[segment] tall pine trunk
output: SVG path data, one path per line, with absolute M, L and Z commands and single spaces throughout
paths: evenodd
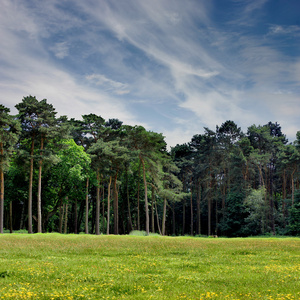
M 200 236 L 201 232 L 201 189 L 200 180 L 198 183 L 197 200 L 197 232 Z
M 296 168 L 295 168 L 292 173 L 291 176 L 292 190 L 292 207 L 294 207 L 294 189 L 295 191 L 294 186 L 294 174 L 296 170 Z
M 140 157 L 142 163 L 143 169 L 143 178 L 144 182 L 145 198 L 145 208 L 146 222 L 145 227 L 146 231 L 146 235 L 149 235 L 149 211 L 148 204 L 147 189 L 146 172 L 145 168 L 145 164 L 144 160 Z
M 209 185 L 208 200 L 207 199 L 208 203 L 208 236 L 212 235 L 211 234 L 211 206 L 212 202 L 211 197 L 212 181 L 210 181 Z
M 58 230 L 60 234 L 62 233 L 63 225 L 64 208 L 64 203 L 63 205 L 62 199 L 60 200 L 59 213 L 59 226 Z
M 208 236 L 212 235 L 211 234 L 211 200 L 209 196 L 208 201 Z
M 40 155 L 39 165 L 38 180 L 38 186 L 37 205 L 37 219 L 38 223 L 37 230 L 38 233 L 42 233 L 42 215 L 41 194 L 42 186 L 41 182 L 42 178 L 42 170 L 43 158 L 42 160 L 43 152 L 44 143 L 44 139 L 42 136 L 41 140 Z
M 4 219 L 4 174 L 2 165 L 2 161 L 1 161 L 0 178 L 0 186 L 1 184 L 0 193 L 0 233 L 3 233 Z M 1 146 L 1 155 L 3 155 L 3 149 Z
M 155 226 L 154 211 L 154 199 L 155 195 L 154 190 L 154 186 L 152 186 L 152 190 L 151 203 L 151 221 L 152 233 L 155 233 Z
M 102 193 L 102 200 L 103 198 L 102 205 L 102 230 L 104 234 L 105 222 L 105 217 L 104 219 L 105 213 L 105 205 L 104 201 L 105 197 L 105 189 L 103 184 Z M 103 180 L 103 177 L 102 178 Z
M 286 210 L 285 206 L 286 196 L 286 192 L 287 180 L 286 175 L 286 171 L 284 168 L 283 177 L 282 192 L 283 196 L 282 207 L 282 213 L 284 217 L 283 219 L 284 221 L 284 228 L 286 224 L 286 217 L 285 219 L 286 215 Z
M 131 213 L 130 201 L 129 194 L 128 177 L 128 170 L 126 166 L 126 194 L 127 198 L 128 214 L 128 220 L 129 232 L 133 230 L 132 220 Z
M 95 224 L 95 233 L 96 235 L 100 235 L 99 220 L 100 222 L 100 172 L 98 168 L 97 173 L 97 179 L 96 200 L 96 207 Z
M 190 203 L 190 210 L 191 218 L 190 222 L 191 221 L 190 225 L 191 235 L 192 236 L 194 235 L 193 228 L 193 191 L 192 180 L 191 182 L 191 188 Z
M 185 213 L 186 209 L 186 201 L 184 198 L 183 203 L 183 213 L 182 211 L 183 217 L 182 232 L 183 237 L 185 235 L 185 231 L 186 215 L 186 211 Z
M 165 227 L 167 226 L 165 226 L 166 222 L 166 213 L 167 201 L 165 196 L 164 199 L 163 212 L 162 227 L 162 235 L 165 235 L 166 233 Z
M 157 207 L 157 203 L 155 200 L 155 205 L 156 215 L 157 221 L 157 225 L 159 232 L 160 235 L 162 235 L 162 232 L 160 227 L 159 218 Z
M 74 234 L 77 234 L 78 232 L 78 210 L 77 203 L 77 199 L 75 199 L 74 206 Z
M 86 191 L 85 208 L 85 234 L 88 234 L 89 233 L 88 224 L 89 206 L 88 196 L 89 188 L 89 177 L 87 177 L 86 184 Z
M 109 179 L 108 190 L 108 197 L 107 212 L 107 235 L 111 234 L 110 233 L 110 200 L 111 188 L 112 178 L 110 175 Z
M 118 171 L 117 171 L 114 178 L 114 183 L 113 187 L 114 195 L 114 234 L 117 235 L 119 234 L 119 220 L 118 203 L 118 198 L 117 181 Z
M 68 197 L 66 197 L 66 204 L 64 204 L 65 208 L 65 212 L 64 227 L 64 234 L 68 233 L 67 232 L 68 220 Z
M 20 227 L 19 225 L 20 230 L 23 229 L 24 229 L 24 225 L 25 211 L 25 205 L 22 201 L 21 204 L 22 202 L 22 207 L 20 221 Z
M 175 205 L 173 202 L 172 215 L 172 232 L 175 237 L 176 225 L 175 227 L 176 223 L 175 225 L 176 220 L 175 215 Z
M 29 183 L 29 187 L 28 206 L 28 232 L 30 235 L 33 231 L 32 230 L 32 198 L 33 180 L 33 167 L 34 161 L 33 157 L 34 153 L 34 137 L 32 140 L 31 147 L 31 151 L 30 156 L 31 154 L 30 162 L 30 166 Z
M 140 207 L 139 203 L 140 201 L 140 175 L 141 165 L 141 161 L 139 162 L 138 177 L 138 185 L 137 189 L 138 187 L 137 196 L 137 225 L 139 231 L 140 229 Z
M 12 201 L 10 201 L 9 206 L 9 212 L 10 228 L 10 233 L 13 233 L 13 214 Z

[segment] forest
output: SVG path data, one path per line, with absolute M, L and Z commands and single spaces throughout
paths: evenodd
M 130 126 L 117 119 L 106 120 L 98 114 L 82 115 L 82 119 L 78 120 L 64 116 L 58 117 L 55 109 L 46 99 L 40 100 L 33 96 L 26 96 L 15 106 L 18 111 L 17 115 L 10 114 L 10 109 L 0 104 L 0 181 L 1 185 L 0 214 L 0 233 L 12 232 L 22 230 L 32 233 L 53 232 L 80 234 L 127 234 L 134 230 L 144 231 L 146 235 L 157 233 L 161 235 L 217 236 L 236 237 L 270 235 L 300 235 L 300 131 L 296 132 L 295 141 L 289 142 L 277 122 L 250 126 L 245 134 L 234 121 L 228 120 L 214 129 L 204 128 L 203 133 L 194 135 L 188 143 L 177 145 L 168 150 L 163 134 L 147 130 L 141 126 Z

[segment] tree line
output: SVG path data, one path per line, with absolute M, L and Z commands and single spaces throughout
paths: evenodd
M 54 107 L 44 99 L 39 101 L 33 96 L 26 96 L 15 106 L 19 114 L 11 115 L 7 107 L 0 105 L 0 233 L 17 230 L 40 233 L 45 232 L 107 234 L 126 234 L 134 230 L 140 230 L 167 235 L 249 236 L 254 235 L 300 235 L 300 191 L 299 187 L 300 145 L 300 131 L 297 132 L 295 142 L 289 143 L 279 124 L 270 122 L 262 126 L 251 125 L 245 134 L 233 121 L 226 121 L 214 130 L 204 127 L 204 133 L 194 135 L 188 143 L 178 144 L 169 151 L 162 134 L 147 130 L 143 127 L 125 125 L 118 119 L 107 120 L 96 114 L 83 115 L 81 120 L 69 119 L 65 116 L 58 117 Z

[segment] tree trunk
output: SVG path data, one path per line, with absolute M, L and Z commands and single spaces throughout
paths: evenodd
M 193 236 L 194 235 L 193 230 L 193 195 L 192 191 L 193 187 L 192 186 L 192 181 L 191 183 L 191 188 L 190 203 L 190 207 L 191 219 L 190 228 L 191 232 L 191 236 Z
M 265 186 L 265 184 L 263 175 L 261 167 L 261 164 L 259 164 L 257 165 L 259 172 L 259 176 L 260 186 L 261 184 L 264 188 Z
M 215 226 L 215 234 L 217 237 L 218 231 L 218 201 L 216 197 L 215 204 L 216 205 L 215 212 L 215 223 L 216 221 Z
M 296 189 L 299 189 L 299 178 L 297 175 L 296 184 Z M 299 168 L 297 165 L 296 169 L 297 167 L 297 174 L 299 172 Z
M 198 185 L 197 202 L 197 232 L 200 236 L 201 232 L 201 186 L 199 181 Z
M 92 212 L 91 227 L 91 233 L 95 233 L 95 204 L 96 200 L 93 198 L 91 204 L 92 208 Z
M 152 233 L 155 233 L 155 225 L 154 210 L 154 196 L 155 198 L 154 186 L 152 186 L 151 205 L 151 221 Z
M 208 200 L 208 236 L 212 235 L 211 234 L 211 202 L 212 204 L 211 197 L 211 193 L 212 183 L 210 180 L 209 186 L 208 197 L 207 202 Z
M 25 212 L 25 206 L 24 202 L 21 202 L 22 204 L 21 216 L 20 221 L 20 230 L 23 229 L 24 224 Z
M 294 207 L 294 174 L 296 170 L 296 168 L 295 168 L 292 173 L 291 175 L 291 179 L 292 183 L 291 181 L 292 185 L 292 207 Z
M 68 219 L 68 197 L 66 197 L 67 202 L 65 205 L 64 203 L 65 209 L 65 218 L 64 222 L 65 220 L 64 225 L 64 234 L 65 234 L 67 233 Z
M 284 168 L 283 177 L 282 194 L 283 194 L 282 209 L 282 213 L 284 217 L 283 220 L 284 224 L 284 228 L 286 224 L 285 220 L 286 218 L 285 219 L 286 214 L 285 209 L 286 193 L 286 171 Z
M 128 179 L 128 171 L 126 167 L 126 194 L 127 198 L 128 214 L 128 219 L 129 231 L 130 233 L 133 229 L 131 213 L 130 202 L 129 194 Z
M 102 200 L 103 198 L 102 205 L 102 230 L 104 234 L 105 222 L 105 217 L 104 219 L 105 213 L 105 205 L 104 201 L 105 197 L 105 189 L 103 184 L 102 193 Z
M 138 230 L 140 230 L 140 207 L 139 203 L 140 199 L 140 173 L 141 165 L 141 161 L 139 162 L 138 177 L 138 183 L 137 200 L 137 222 Z
M 172 215 L 172 232 L 175 237 L 176 232 L 175 231 L 176 227 L 175 226 L 176 219 L 175 218 L 175 205 L 173 202 Z
M 44 139 L 42 136 L 41 140 L 40 153 L 39 167 L 38 178 L 38 186 L 37 205 L 37 216 L 38 222 L 37 231 L 38 233 L 42 233 L 42 211 L 41 206 L 42 208 L 41 201 L 41 193 L 42 185 L 41 187 L 42 174 L 42 170 L 43 158 L 42 160 L 44 144 Z
M 0 193 L 0 233 L 3 233 L 4 219 L 4 173 L 1 165 L 0 176 L 0 186 L 1 184 Z M 1 149 L 1 154 L 3 153 Z
M 146 235 L 149 235 L 149 214 L 148 203 L 147 192 L 147 188 L 146 175 L 145 164 L 144 160 L 140 157 L 142 163 L 143 169 L 143 178 L 144 182 L 145 198 L 145 208 L 146 222 L 145 227 L 146 231 Z
M 88 198 L 89 194 L 88 196 L 89 190 L 89 177 L 87 177 L 86 186 L 86 191 L 85 208 L 85 234 L 88 234 L 89 233 L 88 224 L 89 208 L 89 200 Z
M 64 204 L 62 203 L 62 199 L 60 200 L 59 215 L 59 230 L 58 228 L 60 235 L 62 232 L 63 224 L 64 208 Z
M 110 175 L 109 179 L 108 190 L 108 196 L 107 211 L 107 235 L 111 234 L 110 233 L 110 225 L 109 227 L 110 223 L 110 202 L 111 186 L 112 178 Z
M 186 219 L 185 221 L 186 217 L 186 211 L 185 213 L 186 207 L 186 201 L 184 198 L 183 205 L 183 217 L 182 232 L 183 237 L 185 234 L 185 227 Z
M 100 235 L 99 221 L 100 217 L 100 172 L 98 168 L 97 173 L 97 181 L 96 198 L 96 207 L 95 224 L 95 233 L 96 235 Z
M 33 231 L 32 230 L 32 196 L 33 178 L 33 165 L 34 161 L 33 157 L 34 151 L 34 139 L 32 139 L 31 148 L 31 154 L 30 165 L 29 184 L 29 188 L 28 207 L 28 232 L 30 235 Z
M 269 187 L 270 193 L 269 198 L 270 196 L 270 211 L 271 223 L 273 235 L 276 235 L 275 221 L 274 212 L 274 201 L 273 184 L 273 173 L 274 165 L 272 164 L 270 169 L 269 180 Z
M 226 184 L 223 185 L 222 196 L 222 204 L 223 216 L 224 218 L 225 207 L 226 191 Z M 226 176 L 226 169 L 224 169 L 224 176 Z M 227 185 L 228 187 L 228 182 Z
M 10 233 L 13 233 L 13 212 L 12 205 L 12 201 L 10 201 L 9 208 L 9 212 L 10 228 Z
M 114 179 L 113 192 L 114 190 L 114 234 L 117 235 L 119 234 L 119 221 L 118 204 L 118 198 L 117 181 L 118 171 L 117 171 L 115 176 Z
M 81 225 L 85 216 L 84 212 L 85 210 L 85 203 L 83 200 L 80 204 L 78 211 L 77 224 L 77 232 L 80 233 L 80 231 Z
M 77 209 L 78 211 L 77 206 L 77 199 L 75 199 L 74 206 L 74 234 L 78 234 L 77 226 L 78 222 L 78 214 Z
M 162 232 L 160 227 L 159 218 L 157 207 L 157 204 L 155 200 L 155 205 L 156 215 L 157 221 L 157 225 L 159 232 L 160 235 L 162 235 Z
M 211 234 L 211 200 L 209 196 L 208 201 L 208 236 L 212 235 Z
M 162 227 L 162 234 L 164 237 L 165 233 L 165 229 L 166 217 L 166 213 L 167 201 L 165 197 L 164 198 L 163 212 Z

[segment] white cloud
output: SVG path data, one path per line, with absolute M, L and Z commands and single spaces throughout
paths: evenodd
M 117 81 L 112 80 L 108 78 L 104 75 L 100 74 L 93 74 L 86 76 L 86 80 L 87 79 L 93 82 L 97 85 L 99 85 L 105 88 L 106 90 L 111 91 L 119 95 L 127 94 L 131 91 L 129 90 L 128 89 L 128 85 Z
M 93 112 L 107 118 L 117 117 L 128 124 L 141 124 L 147 128 L 165 134 L 170 144 L 185 142 L 195 134 L 203 131 L 203 125 L 213 129 L 230 118 L 244 128 L 252 124 L 265 124 L 278 118 L 290 130 L 286 124 L 291 120 L 291 126 L 296 126 L 296 111 L 298 111 L 300 65 L 299 58 L 285 54 L 278 47 L 278 39 L 285 36 L 297 37 L 299 26 L 265 25 L 270 32 L 263 36 L 254 32 L 250 34 L 244 32 L 257 23 L 257 17 L 267 1 L 234 1 L 234 10 L 231 24 L 225 20 L 222 26 L 212 18 L 215 9 L 213 1 L 199 0 L 192 1 L 168 0 L 138 1 L 134 0 L 122 1 L 115 0 L 62 2 L 58 0 L 43 2 L 0 0 L 0 34 L 1 38 L 0 59 L 0 71 L 1 101 L 11 107 L 28 94 L 36 95 L 39 99 L 46 98 L 54 105 L 59 113 L 78 118 L 85 113 Z M 65 7 L 72 2 L 72 10 Z M 148 125 L 141 116 L 147 116 Z
M 62 59 L 69 55 L 69 47 L 67 42 L 66 42 L 55 43 L 54 47 L 51 47 L 50 50 L 52 50 L 57 58 Z
M 35 68 L 31 70 L 36 71 L 36 67 L 42 67 L 45 73 L 31 74 L 25 74 L 21 73 L 16 79 L 18 83 L 18 89 L 15 89 L 15 84 L 3 81 L 0 85 L 2 92 L 1 97 L 1 101 L 7 99 L 11 99 L 9 107 L 22 101 L 22 97 L 30 94 L 35 96 L 40 100 L 46 98 L 56 109 L 59 115 L 65 115 L 79 119 L 81 119 L 81 115 L 90 113 L 94 113 L 100 115 L 106 119 L 111 118 L 118 118 L 128 124 L 133 124 L 137 122 L 136 118 L 128 111 L 125 104 L 110 96 L 104 93 L 100 93 L 99 90 L 95 90 L 88 88 L 80 83 L 65 72 L 44 64 L 40 62 L 36 62 Z M 27 75 L 24 79 L 22 75 Z
M 295 35 L 299 37 L 300 33 L 300 26 L 293 25 L 289 26 L 277 25 L 271 25 L 269 31 L 270 29 L 270 34 L 279 35 Z
M 0 50 L 0 79 L 1 77 L 0 85 L 1 89 L 0 102 L 10 108 L 13 113 L 17 113 L 13 106 L 22 101 L 23 96 L 33 95 L 40 99 L 48 99 L 49 103 L 52 103 L 60 115 L 66 115 L 80 119 L 82 114 L 86 114 L 92 112 L 101 115 L 105 118 L 118 118 L 125 123 L 132 124 L 139 122 L 135 118 L 128 110 L 123 102 L 113 97 L 104 91 L 102 92 L 98 89 L 92 88 L 79 81 L 80 76 L 73 76 L 51 60 L 45 48 L 38 37 L 40 35 L 39 28 L 44 27 L 30 20 L 31 24 L 25 32 L 21 32 L 22 22 L 27 23 L 27 11 L 24 9 L 21 15 L 22 7 L 16 13 L 20 13 L 18 23 L 13 19 L 6 18 L 6 27 L 1 26 L 0 31 L 1 38 L 4 43 Z M 7 14 L 13 16 L 16 8 L 12 4 L 5 1 Z M 124 85 L 107 80 L 109 84 L 114 84 L 116 88 L 120 88 L 124 93 Z M 56 54 L 61 58 L 65 55 L 63 51 Z M 66 44 L 60 44 L 58 48 L 66 46 Z M 19 24 L 17 28 L 14 26 L 14 22 Z M 34 35 L 31 41 L 27 39 Z M 9 26 L 10 30 L 6 29 Z

